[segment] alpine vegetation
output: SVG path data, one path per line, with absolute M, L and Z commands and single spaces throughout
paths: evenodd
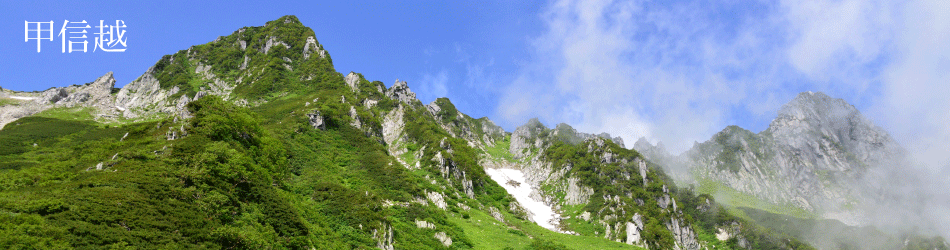
M 702 192 L 708 183 L 805 211 L 840 211 L 862 196 L 840 183 L 863 176 L 863 169 L 892 160 L 888 155 L 901 151 L 887 136 L 846 105 L 818 94 L 802 97 L 799 104 L 789 105 L 764 135 L 732 127 L 689 152 L 690 171 L 707 180 L 694 186 L 665 171 L 664 165 L 680 161 L 656 159 L 626 147 L 620 137 L 579 132 L 565 123 L 549 128 L 534 118 L 510 133 L 487 118 L 471 118 L 445 97 L 424 105 L 405 81 L 396 80 L 390 87 L 355 72 L 339 73 L 314 32 L 293 16 L 284 16 L 258 27 L 244 27 L 228 35 L 163 56 L 139 77 L 118 90 L 110 72 L 90 83 L 33 92 L 0 90 L 0 247 L 10 249 L 634 249 L 814 249 L 799 233 L 775 228 L 772 214 L 721 205 L 719 196 Z M 917 237 L 904 245 L 947 248 L 943 240 Z

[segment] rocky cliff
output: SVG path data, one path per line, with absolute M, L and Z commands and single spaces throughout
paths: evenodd
M 898 162 L 905 154 L 904 150 L 882 129 L 867 119 L 853 106 L 843 100 L 830 97 L 823 93 L 805 92 L 783 106 L 767 129 L 759 133 L 754 133 L 736 126 L 730 126 L 715 135 L 708 141 L 699 143 L 678 157 L 673 157 L 646 143 L 637 146 L 648 152 L 652 152 L 649 157 L 659 162 L 666 162 L 670 165 L 686 164 L 693 176 L 681 176 L 685 179 L 696 177 L 701 180 L 717 182 L 743 193 L 749 194 L 775 204 L 789 204 L 809 211 L 824 212 L 855 205 L 863 187 L 854 182 L 863 176 L 869 168 Z
M 645 161 L 639 153 L 624 148 L 622 139 L 604 133 L 596 135 L 578 132 L 567 124 L 558 124 L 554 129 L 548 128 L 536 119 L 532 119 L 517 128 L 511 135 L 509 151 L 517 161 L 501 167 L 515 168 L 523 172 L 527 183 L 534 189 L 530 196 L 552 207 L 558 215 L 554 222 L 563 232 L 587 234 L 636 246 L 678 249 L 702 249 L 692 224 L 683 220 L 684 210 L 676 205 L 675 190 L 664 183 L 671 181 L 656 166 Z M 579 229 L 592 226 L 597 230 L 590 231 Z
M 580 133 L 565 123 L 549 129 L 534 118 L 510 134 L 487 118 L 473 118 L 461 112 L 445 97 L 426 105 L 418 100 L 407 82 L 398 80 L 390 87 L 354 72 L 345 75 L 334 71 L 330 55 L 318 44 L 312 31 L 290 15 L 257 27 L 246 27 L 212 41 L 163 57 L 138 78 L 117 91 L 110 73 L 89 84 L 28 93 L 3 90 L 0 94 L 0 124 L 55 108 L 80 108 L 93 115 L 93 121 L 113 121 L 120 126 L 99 127 L 88 121 L 86 131 L 108 130 L 109 136 L 90 136 L 93 147 L 68 146 L 80 154 L 53 159 L 28 153 L 68 141 L 55 138 L 40 143 L 16 142 L 26 154 L 0 157 L 0 173 L 21 179 L 5 182 L 0 210 L 42 216 L 61 225 L 90 225 L 98 223 L 115 230 L 113 244 L 127 243 L 146 248 L 150 239 L 127 237 L 130 230 L 189 245 L 168 245 L 164 248 L 187 248 L 198 245 L 240 248 L 274 245 L 288 248 L 349 249 L 366 248 L 397 249 L 478 248 L 481 233 L 496 231 L 513 246 L 528 240 L 573 239 L 572 247 L 626 246 L 617 242 L 657 249 L 699 249 L 717 242 L 700 240 L 699 233 L 744 221 L 726 214 L 711 199 L 677 187 L 658 165 L 645 161 L 638 152 L 624 148 L 622 139 L 608 135 Z M 533 187 L 528 196 L 554 208 L 555 231 L 599 238 L 552 237 L 525 224 L 532 213 L 487 175 L 484 167 L 517 169 L 524 177 L 505 185 Z M 114 192 L 152 194 L 161 204 L 135 196 L 123 210 L 156 209 L 119 219 L 89 219 L 99 215 L 114 216 L 113 212 L 90 214 L 100 209 L 115 211 L 111 205 Z M 17 171 L 68 165 L 72 177 L 55 176 L 55 181 L 39 181 Z M 67 192 L 47 205 L 13 195 L 22 184 L 46 193 Z M 203 224 L 175 224 L 193 235 L 168 232 L 164 222 L 193 215 Z M 136 186 L 124 184 L 125 179 L 140 177 L 135 170 L 166 178 L 135 178 Z M 126 218 L 162 215 L 140 224 L 125 223 Z M 56 229 L 77 240 L 93 234 Z M 34 123 L 18 125 L 19 132 L 44 125 L 33 118 Z M 79 198 L 72 196 L 79 189 L 110 189 L 90 192 Z M 782 248 L 792 248 L 792 241 L 775 241 Z M 743 226 L 732 234 L 755 234 Z M 76 160 L 96 168 L 76 168 Z M 67 211 L 76 216 L 46 216 Z M 60 204 L 82 204 L 83 210 Z M 71 186 L 30 186 L 39 183 Z M 32 164 L 41 160 L 56 164 Z M 92 247 L 101 240 L 81 246 Z M 138 181 L 156 183 L 141 186 Z M 216 229 L 213 233 L 195 230 Z
M 119 110 L 114 104 L 114 99 L 112 93 L 115 82 L 111 71 L 87 84 L 53 88 L 40 92 L 23 92 L 7 90 L 0 88 L 0 123 L 0 130 L 7 124 L 20 118 L 33 115 L 52 108 L 90 108 L 90 114 L 99 119 L 114 120 L 119 114 Z

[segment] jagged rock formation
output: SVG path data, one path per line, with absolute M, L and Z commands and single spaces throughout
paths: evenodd
M 578 132 L 569 125 L 562 123 L 557 125 L 550 133 L 547 128 L 536 118 L 532 118 L 525 124 L 517 128 L 512 134 L 510 152 L 517 158 L 525 157 L 531 153 L 525 150 L 533 146 L 536 148 L 542 148 L 546 138 L 550 136 L 572 144 L 577 144 L 597 137 L 611 140 L 618 145 L 625 148 L 622 138 L 618 137 L 611 138 L 609 134 L 603 133 L 596 135 Z
M 672 248 L 679 249 L 700 249 L 700 244 L 691 225 L 683 223 L 681 212 L 667 187 L 661 184 L 663 192 L 652 198 L 656 203 L 646 203 L 629 191 L 620 195 L 605 193 L 602 188 L 591 187 L 583 184 L 582 178 L 592 178 L 588 175 L 582 174 L 575 164 L 584 164 L 580 162 L 558 162 L 547 157 L 545 152 L 558 142 L 585 148 L 584 154 L 596 156 L 597 164 L 607 168 L 612 165 L 621 168 L 609 170 L 619 172 L 601 172 L 597 166 L 592 174 L 598 176 L 615 176 L 607 184 L 621 187 L 623 183 L 635 182 L 643 186 L 629 188 L 634 189 L 647 187 L 651 183 L 650 178 L 656 178 L 655 169 L 647 167 L 647 162 L 637 155 L 621 154 L 623 140 L 612 138 L 606 133 L 597 135 L 580 133 L 566 124 L 559 124 L 553 129 L 547 128 L 536 119 L 531 119 L 526 124 L 519 127 L 511 135 L 510 153 L 520 159 L 520 169 L 526 176 L 527 184 L 535 188 L 532 197 L 537 200 L 541 200 L 558 210 L 563 210 L 563 206 L 585 205 L 594 200 L 592 196 L 599 195 L 596 201 L 601 209 L 591 212 L 585 211 L 577 217 L 598 225 L 604 230 L 603 238 L 643 247 L 657 243 L 647 243 L 642 236 L 647 233 L 643 215 L 639 210 L 648 204 L 652 204 L 671 214 L 665 225 L 673 240 Z
M 453 243 L 451 237 L 450 237 L 444 232 L 438 232 L 434 234 L 434 237 L 440 241 L 446 247 L 450 247 L 452 244 Z
M 111 95 L 115 82 L 112 72 L 108 72 L 94 81 L 83 85 L 74 85 L 65 87 L 53 88 L 40 92 L 21 92 L 2 89 L 0 93 L 0 100 L 11 100 L 11 104 L 0 106 L 0 130 L 8 123 L 20 118 L 28 116 L 53 108 L 87 107 L 92 109 L 91 114 L 95 117 L 101 119 L 115 119 L 119 110 L 115 106 Z
M 397 79 L 393 86 L 389 88 L 386 92 L 386 96 L 394 100 L 397 100 L 410 106 L 413 102 L 419 102 L 416 98 L 416 94 L 409 89 L 408 84 L 404 81 L 400 81 Z
M 730 126 L 715 135 L 708 141 L 697 144 L 678 158 L 662 152 L 661 147 L 638 142 L 636 146 L 652 160 L 670 165 L 686 164 L 696 177 L 721 183 L 736 190 L 776 204 L 789 204 L 811 211 L 833 211 L 844 206 L 854 205 L 861 193 L 862 186 L 855 186 L 854 180 L 861 178 L 870 167 L 897 163 L 906 153 L 882 128 L 876 126 L 851 105 L 841 99 L 831 98 L 823 93 L 805 92 L 783 106 L 767 129 L 757 134 L 735 126 Z M 692 176 L 676 176 L 682 180 L 687 181 Z
M 373 229 L 372 234 L 377 243 L 376 247 L 380 249 L 389 250 L 395 250 L 393 245 L 394 241 L 393 230 L 392 226 L 387 224 L 382 224 L 380 229 Z
M 305 178 L 274 177 L 274 182 L 263 182 L 253 190 L 296 189 L 270 197 L 283 217 L 293 220 L 316 219 L 309 216 L 331 211 L 342 214 L 320 214 L 337 227 L 324 227 L 323 222 L 298 223 L 279 237 L 294 237 L 298 248 L 306 245 L 307 232 L 319 233 L 342 230 L 347 238 L 356 238 L 351 248 L 393 249 L 404 244 L 426 243 L 433 246 L 472 248 L 471 239 L 448 219 L 449 215 L 464 221 L 479 212 L 496 219 L 489 224 L 504 228 L 517 228 L 517 220 L 528 221 L 532 213 L 497 187 L 481 167 L 502 166 L 521 170 L 525 179 L 510 185 L 535 187 L 529 196 L 550 206 L 560 213 L 571 209 L 577 213 L 553 216 L 555 221 L 575 220 L 590 224 L 594 231 L 573 233 L 567 224 L 553 230 L 569 234 L 583 234 L 650 248 L 699 249 L 694 222 L 686 218 L 700 217 L 677 204 L 688 204 L 664 174 L 634 151 L 624 149 L 623 140 L 604 133 L 595 135 L 578 132 L 564 123 L 549 129 L 534 118 L 511 134 L 486 118 L 475 119 L 461 112 L 445 97 L 424 106 L 404 81 L 397 80 L 390 89 L 380 82 L 370 82 L 357 73 L 341 74 L 333 71 L 331 58 L 314 37 L 295 17 L 285 16 L 262 27 L 245 27 L 230 35 L 162 58 L 140 77 L 113 94 L 111 73 L 86 86 L 60 88 L 29 94 L 3 91 L 3 98 L 20 100 L 17 104 L 4 106 L 2 117 L 16 117 L 21 113 L 6 112 L 8 106 L 34 113 L 30 108 L 93 106 L 103 120 L 110 116 L 137 125 L 153 122 L 142 128 L 155 128 L 149 138 L 133 134 L 133 140 L 156 144 L 149 156 L 119 152 L 112 157 L 131 155 L 138 158 L 165 157 L 169 151 L 179 153 L 175 145 L 203 142 L 194 134 L 199 126 L 190 127 L 190 122 L 200 120 L 204 113 L 189 114 L 187 104 L 199 99 L 218 102 L 219 106 L 233 108 L 274 119 L 261 129 L 286 134 L 273 142 L 306 149 L 328 146 L 328 152 L 305 152 L 288 175 L 309 176 Z M 572 159 L 564 162 L 545 152 L 552 150 L 572 150 Z M 111 168 L 112 161 L 91 165 L 98 170 Z M 196 193 L 180 198 L 200 200 L 207 193 Z M 243 141 L 253 137 L 244 130 L 236 133 Z M 335 164 L 317 161 L 341 155 Z M 356 203 L 360 206 L 346 207 L 358 212 L 333 210 Z M 272 216 L 271 207 L 262 206 L 264 216 Z M 263 173 L 285 166 L 263 166 Z M 303 163 L 331 165 L 312 169 Z M 294 196 L 299 202 L 285 202 L 285 196 Z M 224 155 L 206 160 L 229 161 Z M 233 238 L 222 244 L 237 244 L 240 239 Z M 405 240 L 409 234 L 426 236 Z M 510 134 L 509 148 L 502 148 Z M 492 157 L 489 152 L 500 153 L 503 157 Z M 543 237 L 539 235 L 520 235 L 526 238 Z M 316 140 L 320 145 L 305 145 Z M 234 203 L 249 203 L 235 198 Z M 308 232 L 310 226 L 321 230 Z M 195 174 L 192 178 L 210 178 Z M 237 152 L 221 150 L 221 154 Z
M 652 161 L 660 163 L 664 163 L 670 160 L 671 155 L 666 149 L 663 143 L 659 142 L 655 145 L 651 144 L 646 138 L 642 137 L 637 140 L 633 146 L 633 149 L 640 153 L 646 158 Z

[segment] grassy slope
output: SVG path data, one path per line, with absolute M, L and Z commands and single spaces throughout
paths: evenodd
M 93 122 L 87 110 L 58 109 L 46 112 L 35 118 L 24 118 L 0 133 L 5 142 L 19 145 L 0 157 L 4 185 L 0 193 L 0 210 L 5 213 L 7 237 L 0 241 L 0 245 L 54 248 L 69 246 L 109 246 L 215 248 L 227 245 L 221 238 L 235 237 L 246 246 L 273 244 L 284 236 L 269 223 L 261 202 L 238 201 L 230 206 L 202 200 L 221 200 L 220 193 L 197 186 L 182 185 L 184 167 L 166 155 L 184 149 L 174 147 L 189 140 L 165 141 L 163 135 L 169 124 L 157 126 L 156 122 L 135 123 L 119 127 Z M 419 191 L 437 189 L 422 178 L 432 173 L 421 170 L 410 172 L 392 161 L 378 142 L 347 126 L 333 126 L 323 132 L 308 128 L 302 114 L 312 109 L 299 104 L 317 97 L 330 98 L 336 91 L 318 91 L 314 94 L 288 97 L 272 101 L 255 109 L 251 116 L 258 116 L 265 132 L 281 140 L 289 155 L 289 175 L 277 178 L 284 183 L 270 191 L 307 227 L 308 236 L 302 239 L 318 246 L 352 248 L 373 247 L 371 224 L 384 221 L 396 229 L 396 246 L 407 249 L 428 249 L 441 247 L 432 235 L 437 231 L 415 228 L 414 220 L 418 219 L 436 223 L 438 231 L 447 231 L 455 242 L 454 247 L 483 249 L 530 248 L 534 238 L 561 243 L 572 249 L 615 249 L 632 247 L 598 238 L 557 234 L 507 214 L 510 225 L 501 224 L 480 210 L 443 212 L 428 206 L 418 206 L 381 208 L 377 205 L 384 199 L 406 202 L 412 197 L 424 195 Z M 222 221 L 213 219 L 216 210 L 237 212 L 238 217 Z M 99 162 L 117 163 L 105 171 L 84 171 Z M 162 233 L 169 227 L 192 233 L 178 236 Z M 476 207 L 479 201 L 460 199 L 449 202 L 464 202 Z M 160 190 L 177 194 L 172 197 L 157 195 Z M 192 153 L 180 152 L 176 157 L 200 154 L 200 150 Z M 122 141 L 117 141 L 127 132 L 133 134 Z M 118 152 L 117 161 L 105 160 Z M 154 213 L 171 217 L 142 216 Z M 94 187 L 86 192 L 75 187 Z M 506 244 L 497 244 L 497 239 L 507 239 Z M 325 190 L 337 194 L 323 195 L 320 190 Z M 122 233 L 128 226 L 133 234 Z M 85 237 L 74 232 L 90 232 Z M 469 219 L 463 219 L 462 213 L 470 215 Z M 226 231 L 213 231 L 220 226 Z
M 464 140 L 448 137 L 453 154 L 438 146 L 447 135 L 423 109 L 407 110 L 407 133 L 416 148 L 426 148 L 421 154 L 422 170 L 407 170 L 388 155 L 379 138 L 366 130 L 379 130 L 381 111 L 390 111 L 395 104 L 374 90 L 382 83 L 360 80 L 360 94 L 350 91 L 339 74 L 333 71 L 331 58 L 303 60 L 300 54 L 305 38 L 314 34 L 292 17 L 284 17 L 263 27 L 252 27 L 212 43 L 193 47 L 190 55 L 185 50 L 164 58 L 155 66 L 163 87 L 180 86 L 188 96 L 198 91 L 190 56 L 210 66 L 216 75 L 230 82 L 244 75 L 244 83 L 235 90 L 235 97 L 262 101 L 248 109 L 207 98 L 190 105 L 197 117 L 174 124 L 169 117 L 148 122 L 105 124 L 92 122 L 88 110 L 54 109 L 33 118 L 24 118 L 0 132 L 0 197 L 0 246 L 11 248 L 102 248 L 131 246 L 137 248 L 270 248 L 366 249 L 378 246 L 374 236 L 392 226 L 396 249 L 445 249 L 432 235 L 443 231 L 453 239 L 452 249 L 530 248 L 618 249 L 634 247 L 592 236 L 561 235 L 520 219 L 506 211 L 513 199 L 487 176 L 477 163 L 480 156 Z M 474 183 L 475 199 L 453 195 L 461 192 L 460 180 L 444 180 L 432 157 L 439 151 Z M 350 127 L 350 104 L 341 102 L 341 95 L 347 100 L 375 99 L 381 101 L 374 110 L 358 109 L 357 115 L 366 131 Z M 445 193 L 448 210 L 413 203 L 431 190 Z M 327 119 L 327 130 L 316 130 L 308 125 L 306 114 L 317 110 Z M 174 141 L 164 140 L 167 127 L 185 125 L 189 135 Z M 270 36 L 289 42 L 290 49 L 275 45 L 268 54 L 256 52 Z M 498 159 L 510 159 L 505 140 L 487 151 Z M 499 208 L 506 216 L 508 224 L 497 222 L 485 212 L 489 206 Z M 415 227 L 416 219 L 436 224 L 436 230 Z M 238 39 L 251 42 L 246 51 L 235 48 Z M 238 70 L 244 55 L 251 59 L 247 70 Z M 85 171 L 102 161 L 106 171 Z M 473 209 L 466 212 L 453 204 L 464 203 Z M 383 206 L 384 201 L 392 201 L 401 205 Z M 285 69 L 286 56 L 294 70 Z
M 468 214 L 472 218 L 452 217 L 454 221 L 464 228 L 469 237 L 475 239 L 493 239 L 485 241 L 475 241 L 475 247 L 481 249 L 503 249 L 508 248 L 521 249 L 530 245 L 530 238 L 538 238 L 556 242 L 570 249 L 644 249 L 638 247 L 607 240 L 601 237 L 557 233 L 529 221 L 519 219 L 509 214 L 506 217 L 506 223 L 501 223 L 483 211 L 472 209 Z M 505 139 L 486 149 L 487 156 L 495 160 L 512 161 L 513 157 L 508 150 L 510 143 L 510 134 Z
M 10 98 L 0 98 L 0 106 L 13 105 L 17 105 L 22 102 L 24 101 L 22 100 Z
M 708 194 L 714 197 L 716 200 L 729 207 L 731 212 L 738 216 L 749 219 L 741 210 L 735 209 L 744 207 L 757 209 L 767 211 L 773 213 L 787 215 L 799 218 L 815 218 L 815 215 L 800 208 L 789 205 L 777 205 L 747 194 L 743 193 L 717 182 L 712 181 L 702 178 L 699 182 L 698 192 L 704 194 Z

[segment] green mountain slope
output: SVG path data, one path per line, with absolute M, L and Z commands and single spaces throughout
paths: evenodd
M 531 221 L 530 213 L 483 170 L 488 165 L 530 163 L 512 151 L 516 138 L 485 118 L 476 119 L 459 112 L 447 98 L 423 105 L 402 81 L 387 89 L 382 82 L 367 80 L 355 73 L 343 75 L 334 71 L 329 54 L 316 42 L 313 32 L 288 15 L 260 27 L 246 27 L 228 36 L 163 57 L 141 77 L 116 92 L 107 87 L 95 105 L 71 97 L 87 92 L 50 90 L 55 99 L 40 98 L 30 103 L 4 103 L 4 112 L 32 105 L 28 116 L 9 122 L 0 133 L 0 247 L 14 249 L 124 248 L 143 249 L 642 249 L 635 244 L 656 249 L 707 247 L 734 249 L 809 248 L 726 213 L 709 196 L 697 196 L 688 188 L 679 188 L 652 162 L 647 173 L 634 166 L 640 154 L 599 138 L 547 139 L 543 147 L 527 149 L 528 154 L 557 168 L 572 165 L 565 173 L 593 192 L 584 203 L 560 206 L 564 226 L 577 235 L 554 232 Z M 610 225 L 622 225 L 636 215 L 643 219 L 643 241 L 628 242 L 626 235 L 606 235 Z M 540 186 L 556 205 L 566 198 L 553 186 Z M 698 236 L 696 245 L 686 246 L 678 243 L 684 231 Z M 661 208 L 656 197 L 674 198 L 680 208 Z M 722 241 L 714 236 L 718 228 L 734 236 Z M 615 161 L 601 161 L 605 149 L 616 155 Z M 577 214 L 592 213 L 594 220 L 578 220 Z M 110 84 L 111 73 L 98 83 Z

